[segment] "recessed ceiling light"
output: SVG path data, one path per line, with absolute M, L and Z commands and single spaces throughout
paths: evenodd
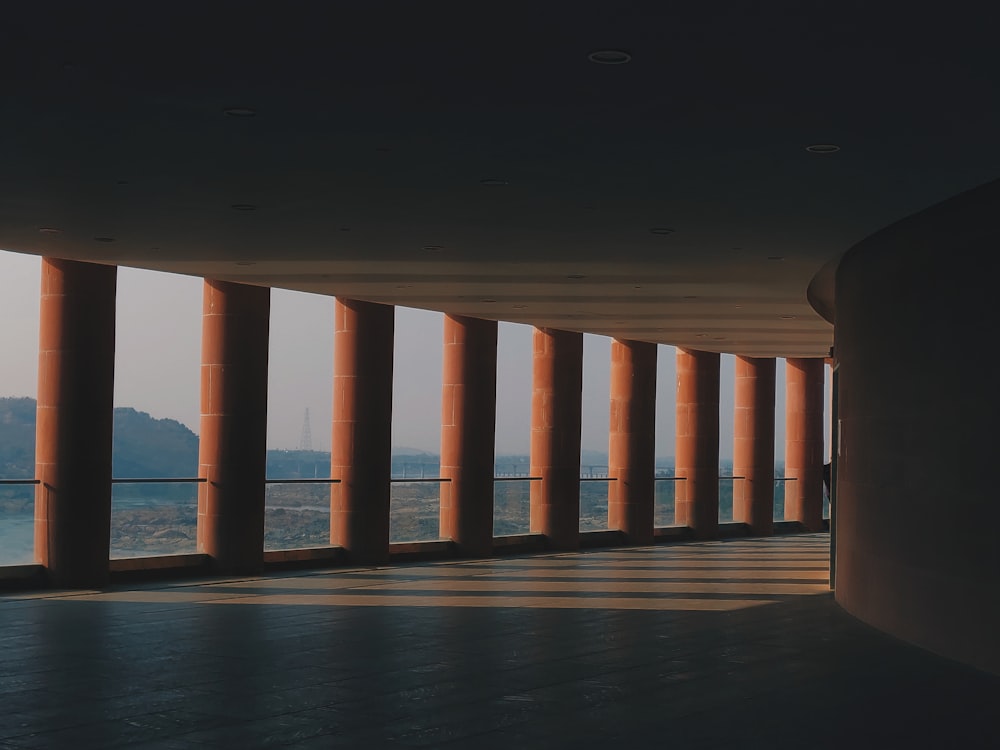
M 633 289 L 640 289 L 642 288 L 641 285 L 634 285 Z
M 481 300 L 481 302 L 486 303 L 496 303 L 497 299 L 485 298 Z
M 426 245 L 422 247 L 422 251 L 429 252 L 440 252 L 443 250 L 443 246 L 439 245 Z
M 96 241 L 108 243 L 116 241 L 115 240 L 115 238 L 111 237 L 96 237 L 94 238 Z
M 651 233 L 659 235 L 668 235 L 673 233 L 674 229 L 666 227 L 654 227 L 649 230 Z
M 62 233 L 62 230 L 57 228 L 42 227 L 38 230 L 40 233 L 51 234 L 58 234 Z
M 605 65 L 613 65 L 624 64 L 630 62 L 632 58 L 631 54 L 623 50 L 607 49 L 594 51 L 588 54 L 588 59 L 592 62 Z
M 806 150 L 813 153 L 833 153 L 840 150 L 840 146 L 833 144 L 814 144 L 806 147 Z
M 509 184 L 507 180 L 498 178 L 487 178 L 480 180 L 480 184 L 485 185 L 501 186 Z
M 239 118 L 248 118 L 256 116 L 256 110 L 246 107 L 230 107 L 223 110 L 226 115 Z

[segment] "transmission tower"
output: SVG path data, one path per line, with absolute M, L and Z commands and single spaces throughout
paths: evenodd
M 305 410 L 299 448 L 300 451 L 312 451 L 313 449 L 312 444 L 311 431 L 308 406 Z

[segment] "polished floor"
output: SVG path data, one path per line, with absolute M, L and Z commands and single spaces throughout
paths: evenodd
M 828 535 L 816 534 L 457 562 L 453 561 L 239 579 L 115 587 L 101 591 L 10 594 L 0 597 L 0 747 L 85 750 L 126 747 L 157 749 L 256 748 L 546 748 L 672 747 L 683 748 L 1000 748 L 1000 680 L 895 641 L 850 618 L 834 604 L 828 585 Z

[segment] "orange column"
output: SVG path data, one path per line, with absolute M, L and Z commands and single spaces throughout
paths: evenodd
M 262 569 L 263 559 L 270 295 L 270 288 L 206 279 L 204 284 L 202 330 L 201 397 L 199 456 L 200 476 L 207 480 L 199 486 L 197 539 L 198 551 L 211 556 L 213 570 L 225 574 L 256 574 Z
M 440 520 L 440 536 L 455 542 L 462 553 L 469 555 L 487 555 L 493 550 L 493 504 L 496 408 L 497 322 L 465 317 L 444 315 L 444 328 L 440 476 L 451 481 L 441 483 Z
M 785 519 L 799 522 L 809 531 L 819 531 L 823 529 L 822 515 L 823 495 L 822 480 L 824 457 L 823 413 L 825 364 L 824 359 L 786 359 L 786 429 L 785 474 L 789 479 L 785 484 Z
M 720 389 L 720 357 L 718 353 L 691 350 L 676 347 L 677 388 L 676 398 L 675 495 L 675 523 L 692 529 L 698 539 L 715 539 L 718 535 L 719 513 L 719 415 Z
M 532 417 L 530 452 L 531 476 L 541 477 L 541 482 L 532 482 L 530 494 L 530 528 L 532 532 L 544 534 L 550 548 L 562 550 L 574 550 L 579 548 L 580 470 L 583 339 L 580 333 L 544 328 L 534 330 Z
M 775 406 L 776 361 L 772 358 L 735 357 L 734 459 L 733 464 L 734 476 L 743 477 L 734 481 L 733 520 L 748 524 L 752 535 L 763 536 L 773 534 Z
M 91 587 L 103 585 L 108 579 L 110 538 L 116 292 L 117 267 L 46 258 L 41 263 L 39 362 L 36 429 L 36 478 L 40 480 L 36 492 L 34 534 L 35 559 L 46 567 L 50 583 L 58 587 Z
M 657 347 L 654 343 L 615 340 L 611 347 L 609 445 L 609 475 L 617 480 L 609 482 L 608 528 L 624 530 L 627 542 L 634 544 L 652 544 L 654 534 L 655 412 L 656 388 Z
M 344 547 L 352 563 L 377 564 L 388 561 L 391 457 L 394 307 L 374 303 L 337 298 L 335 309 L 335 347 L 332 432 L 331 477 L 341 481 L 331 487 L 331 544 Z

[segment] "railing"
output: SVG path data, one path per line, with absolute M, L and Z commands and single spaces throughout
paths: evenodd
M 719 519 L 720 523 L 732 522 L 734 519 L 733 507 L 734 495 L 734 484 L 721 484 L 725 482 L 740 480 L 747 478 L 744 476 L 734 476 L 720 475 L 718 478 L 720 482 L 719 491 Z
M 773 521 L 781 521 L 785 520 L 785 505 L 786 499 L 785 482 L 792 481 L 796 481 L 798 477 L 774 477 L 775 487 L 774 496 Z
M 131 478 L 112 478 L 111 513 L 110 558 L 117 559 L 193 553 L 197 548 L 197 490 L 187 491 L 183 488 L 151 494 L 139 485 L 195 485 L 207 482 L 205 477 L 175 477 Z M 136 486 L 133 491 L 126 490 L 130 486 Z
M 390 492 L 389 543 L 437 541 L 440 537 L 440 484 L 451 482 L 450 478 L 435 477 L 405 478 L 396 478 L 389 479 L 391 485 L 418 485 L 408 492 Z M 437 490 L 427 490 L 419 485 L 435 484 L 439 486 Z
M 676 524 L 676 491 L 674 481 L 686 481 L 687 477 L 665 476 L 654 476 L 654 528 L 672 526 Z M 669 490 L 661 492 L 656 485 L 657 482 L 669 482 L 669 485 L 663 485 Z
M 264 551 L 289 550 L 330 546 L 330 486 L 341 483 L 341 479 L 325 478 L 267 478 L 265 483 L 264 534 Z M 279 488 L 289 484 L 300 489 L 284 491 Z
M 578 478 L 581 484 L 580 493 L 579 528 L 580 532 L 599 531 L 606 531 L 608 527 L 608 489 L 594 491 L 586 485 L 597 482 L 608 484 L 607 483 L 618 481 L 616 477 L 602 476 L 588 476 Z
M 493 503 L 493 535 L 496 537 L 528 534 L 530 530 L 530 483 L 543 480 L 541 476 L 517 475 L 499 475 L 493 477 L 494 484 Z M 498 487 L 497 483 L 506 483 Z M 523 487 L 515 483 L 524 483 Z

